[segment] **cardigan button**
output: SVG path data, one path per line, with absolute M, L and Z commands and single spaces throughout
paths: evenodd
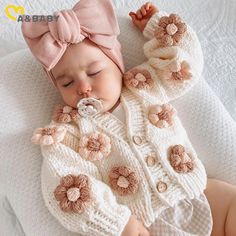
M 155 158 L 152 156 L 147 156 L 146 158 L 146 162 L 149 167 L 154 166 L 156 162 Z
M 158 191 L 161 193 L 166 191 L 167 189 L 167 184 L 165 182 L 161 181 L 160 180 L 157 184 L 157 186 L 156 186 Z
M 141 145 L 142 143 L 142 138 L 140 136 L 134 135 L 133 138 L 133 142 L 137 145 Z

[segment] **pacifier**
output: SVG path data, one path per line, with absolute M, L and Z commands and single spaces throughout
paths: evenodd
M 84 98 L 80 100 L 77 105 L 78 111 L 79 114 L 84 117 L 89 117 L 93 116 L 98 113 L 101 112 L 102 108 L 103 108 L 102 101 L 94 98 Z

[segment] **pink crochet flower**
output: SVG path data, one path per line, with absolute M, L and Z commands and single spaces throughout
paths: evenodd
M 31 140 L 34 144 L 48 145 L 60 143 L 64 138 L 65 135 L 67 131 L 67 129 L 63 126 L 48 125 L 43 128 L 37 128 L 34 132 L 32 137 Z
M 151 77 L 151 75 L 149 71 L 144 69 L 142 70 L 135 68 L 125 73 L 123 79 L 124 77 L 124 82 L 127 87 L 131 86 L 139 89 L 148 89 L 152 87 L 153 85 L 153 81 Z
M 59 105 L 55 108 L 53 115 L 53 117 L 52 119 L 57 122 L 64 123 L 68 123 L 79 118 L 78 110 L 70 106 L 66 105 L 67 106 Z
M 170 104 L 166 103 L 168 104 L 159 105 L 155 105 L 151 107 L 148 113 L 148 117 L 150 122 L 154 125 L 159 128 L 166 128 L 173 125 L 173 117 L 177 112 L 175 108 Z
M 176 72 L 172 72 L 171 79 L 174 80 L 179 81 L 188 80 L 192 78 L 192 74 L 190 72 L 190 68 L 189 64 L 185 61 L 184 60 L 181 64 L 181 66 L 180 70 Z
M 182 173 L 186 173 L 192 171 L 194 168 L 193 160 L 192 159 L 185 151 L 184 147 L 181 145 L 176 145 L 172 147 L 170 157 L 169 156 L 171 166 L 173 167 L 176 172 Z
M 124 166 L 119 166 L 117 167 L 113 167 L 109 174 L 109 183 L 112 189 L 118 192 L 118 194 L 122 196 L 130 194 L 133 194 L 137 192 L 139 185 L 139 181 L 138 177 L 135 172 L 128 167 Z
M 97 132 L 94 133 L 87 136 L 84 136 L 80 139 L 79 144 L 78 151 L 81 156 L 85 159 L 91 161 L 95 161 L 100 160 L 106 157 L 110 154 L 111 150 L 111 144 L 110 139 L 107 135 Z
M 56 200 L 60 202 L 60 207 L 62 211 L 70 213 L 70 212 L 74 213 L 78 213 L 80 214 L 84 212 L 88 204 L 92 200 L 91 195 L 91 185 L 88 176 L 81 174 L 77 176 L 69 174 L 61 178 L 60 185 L 58 185 L 54 191 L 54 195 L 56 199 Z
M 182 22 L 181 18 L 176 14 L 170 14 L 170 16 L 164 16 L 160 18 L 158 25 L 154 33 L 154 34 L 156 38 L 160 43 L 160 45 L 164 47 L 169 46 L 173 46 L 178 45 L 178 44 L 181 40 L 186 32 L 187 28 L 186 24 Z

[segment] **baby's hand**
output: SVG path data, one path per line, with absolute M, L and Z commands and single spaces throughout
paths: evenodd
M 142 222 L 137 219 L 135 215 L 131 215 L 131 216 L 128 222 L 123 231 L 121 236 L 148 236 L 150 235 L 148 231 L 144 226 Z
M 152 16 L 153 15 L 157 12 L 159 11 L 156 6 L 155 6 L 150 2 L 148 2 L 144 4 L 140 9 L 135 12 L 137 13 L 131 12 L 130 11 L 129 15 L 132 19 L 133 24 L 137 27 L 142 31 L 143 31 L 147 23 Z

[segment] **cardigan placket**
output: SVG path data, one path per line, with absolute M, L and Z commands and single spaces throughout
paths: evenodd
M 144 172 L 152 190 L 151 196 L 153 209 L 157 209 L 160 205 L 160 201 L 166 206 L 172 206 L 178 200 L 175 196 L 176 192 L 180 198 L 187 194 L 183 187 L 173 175 L 171 175 L 169 170 L 165 170 L 166 166 L 161 158 L 157 147 L 154 147 L 151 140 L 146 140 L 147 135 L 147 131 L 146 129 L 148 120 L 147 118 L 142 104 L 133 93 L 126 88 L 123 88 L 121 96 L 121 102 L 125 111 L 126 123 L 124 124 L 110 112 L 96 114 L 96 115 L 91 118 L 87 119 L 84 124 L 92 126 L 94 130 L 99 128 L 121 142 L 125 143 L 126 147 L 129 146 L 143 167 Z M 155 157 L 156 165 L 152 167 L 148 167 L 145 159 L 149 156 Z M 167 185 L 167 190 L 164 192 L 158 192 L 158 184 L 163 183 Z M 142 142 L 140 145 L 135 144 L 135 136 L 137 139 L 141 138 Z

